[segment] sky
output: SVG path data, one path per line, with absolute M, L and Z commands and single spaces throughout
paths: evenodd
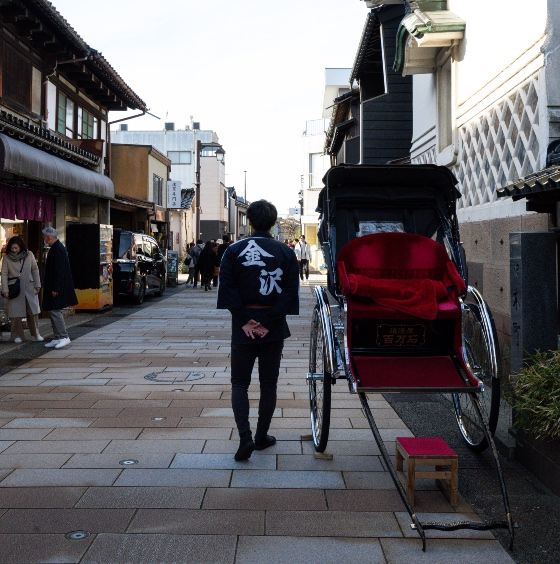
M 306 121 L 321 118 L 325 68 L 352 68 L 368 10 L 361 0 L 237 0 L 233 2 L 211 2 L 198 0 L 96 0 L 94 6 L 74 0 L 51 0 L 54 6 L 89 46 L 99 51 L 159 120 L 146 116 L 127 121 L 129 130 L 162 130 L 165 122 L 175 122 L 175 129 L 182 129 L 193 120 L 201 123 L 201 129 L 215 131 L 226 152 L 226 186 L 235 186 L 239 195 L 244 193 L 245 173 L 248 201 L 264 198 L 273 202 L 282 214 L 297 206 L 303 163 L 301 141 Z M 110 112 L 110 121 L 139 113 Z

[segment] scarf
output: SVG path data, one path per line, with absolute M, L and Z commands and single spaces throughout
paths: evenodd
M 22 251 L 18 254 L 16 254 L 11 252 L 6 255 L 9 259 L 15 262 L 17 262 L 25 259 L 27 255 L 27 251 Z

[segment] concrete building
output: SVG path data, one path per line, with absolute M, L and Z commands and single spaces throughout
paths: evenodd
M 115 200 L 111 202 L 111 219 L 113 227 L 127 230 L 140 231 L 152 235 L 163 249 L 169 248 L 174 238 L 174 232 L 170 225 L 170 213 L 167 209 L 167 186 L 171 165 L 171 161 L 153 147 L 149 145 L 130 145 L 111 143 L 112 176 L 115 189 Z
M 216 149 L 219 145 L 219 140 L 216 134 L 209 130 L 200 130 L 200 123 L 194 122 L 182 129 L 177 130 L 174 123 L 166 123 L 164 130 L 154 131 L 128 131 L 128 124 L 122 124 L 118 130 L 111 133 L 113 142 L 123 144 L 151 145 L 171 161 L 170 180 L 181 183 L 182 196 L 180 208 L 169 208 L 171 229 L 175 233 L 170 248 L 184 254 L 187 244 L 201 237 L 205 240 L 218 237 L 229 231 L 228 222 L 228 195 L 225 185 L 225 164 L 216 160 Z M 201 197 L 198 203 L 194 197 L 197 160 L 196 149 L 198 140 L 202 143 L 200 158 L 200 177 Z M 196 215 L 199 210 L 201 233 L 196 235 Z M 203 148 L 208 144 L 215 144 L 215 148 Z

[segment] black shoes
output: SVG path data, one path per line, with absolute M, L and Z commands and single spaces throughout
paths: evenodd
M 254 445 L 255 450 L 259 450 L 257 451 L 263 450 L 272 446 L 277 443 L 276 442 L 276 438 L 274 436 L 266 435 L 264 439 L 255 440 Z
M 240 441 L 240 445 L 234 457 L 235 461 L 241 461 L 248 460 L 256 447 L 255 443 L 253 442 L 252 435 L 250 431 L 241 435 Z

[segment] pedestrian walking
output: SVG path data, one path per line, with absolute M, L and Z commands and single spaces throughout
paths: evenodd
M 188 285 L 194 283 L 195 261 L 191 253 L 195 245 L 192 241 L 188 246 L 185 262 L 189 269 L 189 275 L 186 284 Z
M 218 286 L 219 268 L 220 270 L 219 246 L 224 242 L 220 239 L 217 239 L 215 243 L 212 243 L 212 249 L 215 254 L 215 261 L 212 279 L 212 287 L 216 288 Z
M 16 297 L 7 300 L 7 313 L 11 321 L 11 340 L 15 343 L 21 343 L 24 338 L 23 318 L 27 318 L 27 325 L 33 340 L 38 341 L 44 341 L 38 330 L 38 315 L 41 311 L 38 296 L 41 287 L 39 270 L 34 256 L 20 236 L 10 238 L 6 247 L 7 254 L 2 262 L 1 275 L 1 285 L 3 298 L 9 298 L 9 285 L 19 284 L 20 291 Z
M 198 265 L 198 260 L 204 246 L 203 239 L 197 239 L 197 245 L 192 248 L 190 254 L 193 259 L 194 263 L 194 277 L 193 288 L 196 288 L 198 283 L 200 272 Z
M 63 244 L 58 239 L 58 233 L 56 229 L 49 227 L 42 230 L 44 243 L 50 247 L 45 265 L 43 299 L 42 304 L 43 309 L 50 312 L 50 315 L 54 338 L 44 346 L 50 348 L 60 349 L 68 345 L 70 341 L 62 312 L 63 308 L 72 306 L 78 303 L 73 283 L 67 251 Z
M 304 235 L 301 235 L 299 242 L 295 245 L 294 249 L 299 265 L 299 272 L 300 280 L 306 284 L 308 283 L 309 273 L 309 261 L 311 257 L 311 252 L 310 245 L 306 241 Z
M 197 263 L 201 278 L 201 285 L 206 292 L 212 288 L 212 282 L 214 274 L 214 269 L 217 265 L 217 252 L 214 251 L 212 243 L 209 240 L 204 246 L 201 252 Z
M 231 239 L 229 235 L 224 235 L 223 238 L 222 243 L 219 245 L 218 250 L 218 258 L 220 262 L 226 250 L 231 243 Z
M 275 444 L 276 438 L 267 434 L 276 405 L 276 391 L 284 340 L 290 336 L 286 315 L 297 315 L 299 311 L 299 292 L 297 260 L 293 252 L 285 245 L 273 239 L 270 230 L 276 223 L 277 210 L 270 202 L 259 200 L 251 204 L 247 211 L 247 218 L 254 231 L 252 235 L 230 245 L 223 254 L 220 271 L 217 308 L 229 309 L 232 315 L 231 363 L 232 407 L 240 439 L 239 447 L 234 457 L 237 461 L 249 459 L 254 449 L 263 450 Z M 256 358 L 258 362 L 260 389 L 258 418 L 254 441 L 249 421 L 249 405 L 248 392 L 253 368 Z

